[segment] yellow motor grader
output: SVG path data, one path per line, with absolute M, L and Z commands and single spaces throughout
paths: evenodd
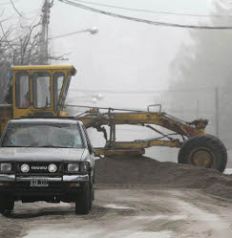
M 72 106 L 82 108 L 86 108 L 86 110 L 75 117 L 76 119 L 80 120 L 85 124 L 86 128 L 93 128 L 102 133 L 106 141 L 105 146 L 101 148 L 95 148 L 95 154 L 98 156 L 102 155 L 107 157 L 120 156 L 139 156 L 145 153 L 145 149 L 154 146 L 163 146 L 180 148 L 178 156 L 178 162 L 181 163 L 191 164 L 207 168 L 213 168 L 223 172 L 226 166 L 227 160 L 227 152 L 225 146 L 219 139 L 214 136 L 206 134 L 205 131 L 208 121 L 201 119 L 195 120 L 191 122 L 186 122 L 169 115 L 161 110 L 161 105 L 151 105 L 145 111 L 108 108 L 90 107 L 74 105 L 65 105 L 65 99 L 68 92 L 71 77 L 75 74 L 76 70 L 72 65 L 41 65 L 31 66 L 12 66 L 12 103 L 0 105 L 0 135 L 8 120 L 13 118 L 30 117 L 67 117 L 68 115 L 65 111 L 65 107 Z M 156 137 L 145 140 L 123 141 L 117 141 L 116 134 L 118 125 L 137 125 L 146 127 L 154 131 Z M 152 110 L 155 106 L 158 110 Z

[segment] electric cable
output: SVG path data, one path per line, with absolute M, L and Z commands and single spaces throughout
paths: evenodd
M 79 3 L 68 0 L 57 0 L 68 5 L 70 5 L 79 8 L 93 12 L 98 13 L 109 16 L 137 22 L 144 23 L 151 25 L 168 27 L 185 28 L 191 29 L 208 30 L 231 30 L 232 28 L 232 26 L 220 26 L 200 25 L 192 25 L 173 23 L 159 21 L 155 21 L 144 19 L 128 16 L 103 10 L 96 8 L 91 7 L 84 4 Z
M 157 11 L 146 9 L 142 9 L 126 7 L 119 6 L 102 3 L 92 2 L 93 1 L 77 0 L 73 0 L 73 1 L 90 5 L 92 5 L 104 7 L 116 9 L 129 11 L 136 12 L 141 12 L 155 14 L 169 15 L 180 16 L 200 17 L 205 17 L 209 18 L 213 17 L 220 18 L 232 17 L 232 15 L 227 15 L 213 14 L 211 15 L 195 14 L 181 13 L 177 12 L 161 11 Z

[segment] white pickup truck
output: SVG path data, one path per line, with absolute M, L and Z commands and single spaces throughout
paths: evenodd
M 91 208 L 94 197 L 94 172 L 95 162 L 93 150 L 85 128 L 81 122 L 73 119 L 58 119 L 54 118 L 36 119 L 17 119 L 9 121 L 7 126 L 1 137 L 0 146 L 0 212 L 3 214 L 8 214 L 14 209 L 14 202 L 20 200 L 24 202 L 44 201 L 51 202 L 75 202 L 75 210 L 76 214 L 88 214 Z

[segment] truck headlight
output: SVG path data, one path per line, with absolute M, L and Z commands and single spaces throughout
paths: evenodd
M 48 171 L 51 173 L 55 173 L 57 171 L 57 167 L 56 164 L 50 164 L 48 167 Z
M 67 166 L 67 171 L 70 172 L 79 172 L 79 164 L 77 163 L 69 163 Z
M 5 173 L 11 172 L 12 170 L 12 164 L 10 163 L 0 163 L 0 172 Z
M 30 169 L 29 165 L 27 164 L 22 164 L 20 168 L 21 170 L 21 172 L 26 173 L 28 173 Z

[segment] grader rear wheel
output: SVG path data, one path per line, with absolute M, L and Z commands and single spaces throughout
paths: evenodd
M 223 143 L 217 138 L 211 135 L 204 135 L 202 136 L 198 136 L 191 138 L 187 141 L 184 143 L 179 152 L 178 158 L 178 162 L 180 163 L 191 164 L 197 166 L 208 168 L 212 168 L 216 169 L 221 172 L 223 172 L 226 166 L 227 160 L 227 152 L 225 147 Z

